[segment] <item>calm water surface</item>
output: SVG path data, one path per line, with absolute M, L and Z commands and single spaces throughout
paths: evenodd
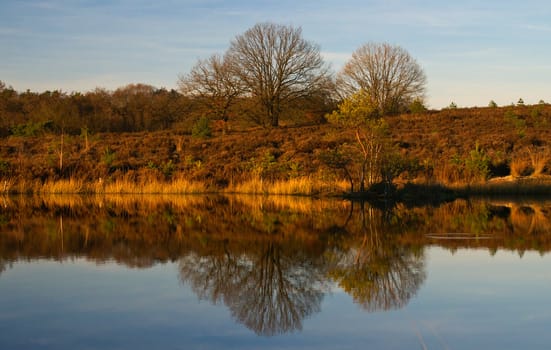
M 0 219 L 0 349 L 281 349 L 550 349 L 551 338 L 551 201 L 458 201 L 434 207 L 409 208 L 401 205 L 383 210 L 350 202 L 280 198 L 238 197 L 49 197 L 45 198 L 4 198 Z

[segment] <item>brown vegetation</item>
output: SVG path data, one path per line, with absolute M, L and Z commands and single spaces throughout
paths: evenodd
M 344 191 L 343 183 L 359 177 L 358 163 L 353 148 L 357 147 L 354 131 L 349 128 L 325 123 L 303 126 L 287 118 L 279 129 L 254 127 L 244 119 L 234 118 L 226 122 L 206 121 L 212 137 L 201 137 L 192 133 L 192 123 L 172 124 L 172 129 L 124 133 L 104 133 L 87 130 L 77 135 L 43 125 L 38 133 L 16 133 L 0 139 L 0 191 L 25 192 L 129 192 L 170 193 L 219 191 L 248 192 L 246 183 L 258 193 L 312 194 Z M 458 184 L 483 183 L 486 179 L 511 175 L 515 177 L 538 177 L 540 185 L 545 186 L 551 173 L 551 105 L 534 105 L 496 108 L 447 109 L 440 111 L 385 117 L 391 140 L 407 163 L 399 181 L 415 181 L 423 183 Z M 324 156 L 336 150 L 348 153 L 334 165 L 353 163 L 348 174 L 326 164 Z M 11 97 L 25 100 L 31 96 L 41 99 L 41 95 L 26 93 Z M 58 98 L 75 101 L 76 95 Z M 50 103 L 55 94 L 44 97 Z

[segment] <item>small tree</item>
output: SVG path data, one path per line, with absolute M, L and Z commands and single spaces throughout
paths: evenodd
M 492 108 L 496 108 L 498 107 L 497 103 L 493 100 L 491 100 L 488 105 L 488 107 Z
M 361 89 L 360 91 L 354 94 L 340 104 L 337 111 L 328 116 L 328 121 L 354 129 L 357 148 L 359 164 L 359 191 L 364 192 L 366 188 L 383 179 L 383 173 L 382 169 L 385 154 L 391 149 L 388 126 L 384 119 L 378 117 L 378 108 L 373 105 L 370 94 Z
M 408 109 L 410 113 L 415 114 L 421 114 L 427 112 L 427 108 L 426 107 L 421 99 L 417 98 L 409 105 Z
M 193 126 L 192 131 L 192 135 L 193 137 L 202 138 L 207 138 L 211 136 L 212 135 L 212 131 L 210 127 L 210 123 L 208 118 L 204 116 L 203 115 Z

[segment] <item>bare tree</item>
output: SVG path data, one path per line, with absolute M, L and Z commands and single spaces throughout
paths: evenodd
M 374 43 L 369 43 L 362 46 L 353 53 L 352 57 L 345 65 L 337 77 L 337 81 L 341 94 L 346 97 L 363 89 L 369 96 L 373 105 L 380 115 L 393 114 L 403 112 L 414 100 L 423 100 L 426 82 L 426 77 L 421 67 L 403 48 L 385 43 L 380 44 Z
M 244 92 L 244 87 L 240 79 L 233 74 L 230 61 L 224 57 L 216 54 L 205 60 L 199 60 L 187 75 L 180 77 L 178 83 L 180 90 L 183 94 L 200 98 L 212 112 L 217 117 L 228 122 L 230 108 L 238 96 Z
M 256 25 L 232 41 L 228 52 L 228 56 L 232 62 L 235 69 L 235 73 L 245 85 L 251 96 L 258 100 L 272 126 L 278 126 L 281 111 L 288 103 L 297 98 L 305 96 L 321 86 L 325 86 L 328 80 L 327 67 L 324 63 L 317 45 L 303 39 L 301 28 L 270 23 L 263 23 Z

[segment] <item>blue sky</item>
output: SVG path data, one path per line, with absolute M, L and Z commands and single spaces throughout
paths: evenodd
M 257 23 L 268 21 L 302 27 L 304 38 L 320 45 L 323 55 L 336 72 L 356 48 L 367 42 L 386 42 L 402 46 L 419 62 L 428 76 L 427 101 L 431 108 L 445 107 L 453 101 L 460 106 L 486 106 L 491 99 L 501 105 L 515 102 L 522 97 L 526 103 L 537 103 L 540 99 L 551 102 L 551 2 L 540 0 L 511 1 L 503 0 L 472 1 L 342 0 L 338 1 L 320 0 L 236 0 L 232 1 L 200 0 L 0 0 L 0 80 L 18 90 L 42 91 L 59 89 L 66 92 L 91 90 L 97 87 L 112 89 L 131 83 L 146 83 L 158 87 L 175 88 L 178 75 L 188 72 L 197 59 L 224 52 L 233 38 Z

